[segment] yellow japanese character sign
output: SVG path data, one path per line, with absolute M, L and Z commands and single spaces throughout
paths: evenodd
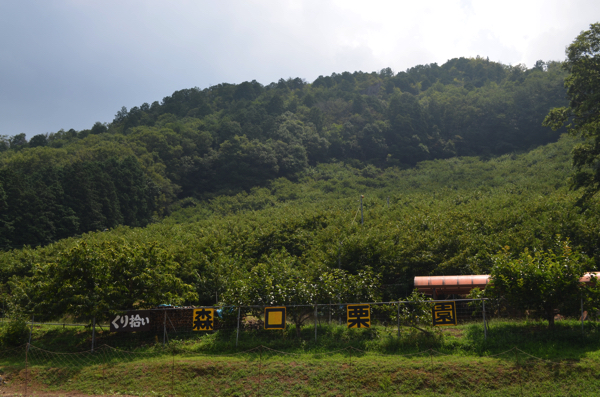
M 347 307 L 347 328 L 370 328 L 370 305 L 366 304 L 348 304 Z
M 285 329 L 286 321 L 286 307 L 265 307 L 265 314 L 264 329 L 272 329 L 270 330 L 277 329 L 275 330 Z
M 456 307 L 454 301 L 445 301 L 443 302 L 435 302 L 434 306 L 432 309 L 433 326 L 440 326 L 457 325 Z
M 210 331 L 214 330 L 214 326 L 215 324 L 214 319 L 215 309 L 200 308 L 202 309 L 194 309 L 193 314 L 193 331 Z

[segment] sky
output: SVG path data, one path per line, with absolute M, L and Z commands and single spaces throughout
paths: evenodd
M 415 1 L 393 0 L 113 0 L 0 0 L 0 135 L 12 136 L 21 133 L 31 136 L 66 129 L 89 129 L 97 121 L 110 123 L 122 106 L 131 107 L 160 100 L 177 90 L 195 87 L 204 88 L 221 83 L 237 83 L 254 80 L 266 85 L 281 78 L 300 77 L 311 83 L 320 75 L 356 71 L 371 72 L 390 67 L 395 73 L 420 64 L 436 63 L 440 65 L 453 58 L 482 56 L 509 65 L 523 64 L 530 68 L 538 60 L 564 61 L 566 48 L 579 33 L 600 20 L 600 0 L 506 0 L 499 2 L 472 0 Z

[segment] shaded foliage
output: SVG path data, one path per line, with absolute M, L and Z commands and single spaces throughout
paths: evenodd
M 574 249 L 598 262 L 598 206 L 582 209 L 573 206 L 573 196 L 564 185 L 570 172 L 569 153 L 576 142 L 568 137 L 542 147 L 560 136 L 540 125 L 549 108 L 564 104 L 563 72 L 556 63 L 539 63 L 533 69 L 505 66 L 480 58 L 449 60 L 445 65 L 423 65 L 395 74 L 389 68 L 375 73 L 350 72 L 317 78 L 312 84 L 294 78 L 263 86 L 255 81 L 178 91 L 158 102 L 120 110 L 111 124 L 96 123 L 89 131 L 63 130 L 27 141 L 16 137 L 0 139 L 0 245 L 0 283 L 15 312 L 45 312 L 48 318 L 69 315 L 85 318 L 102 315 L 115 308 L 147 307 L 168 300 L 184 304 L 211 305 L 218 296 L 223 303 L 312 303 L 332 300 L 397 299 L 411 294 L 414 275 L 487 273 L 492 269 L 495 254 L 505 245 L 520 253 L 525 249 L 552 249 L 557 233 L 572 241 Z M 358 198 L 363 194 L 364 225 L 359 222 Z M 293 318 L 299 328 L 307 314 L 298 309 Z
M 264 187 L 230 196 L 218 196 L 207 202 L 190 199 L 181 202 L 169 218 L 144 228 L 117 227 L 107 232 L 88 233 L 79 238 L 70 238 L 39 248 L 7 251 L 0 256 L 0 280 L 8 297 L 14 295 L 13 280 L 28 286 L 36 280 L 36 269 L 63 261 L 73 247 L 85 242 L 102 258 L 118 246 L 154 246 L 178 264 L 172 275 L 194 288 L 198 298 L 190 298 L 183 303 L 212 305 L 217 295 L 221 302 L 234 303 L 309 302 L 315 300 L 326 303 L 332 296 L 343 295 L 350 301 L 369 298 L 339 290 L 341 279 L 347 285 L 372 284 L 370 295 L 387 301 L 405 297 L 411 293 L 414 276 L 488 273 L 492 271 L 497 252 L 507 245 L 516 253 L 534 249 L 541 252 L 556 249 L 556 234 L 570 239 L 573 252 L 591 259 L 585 271 L 593 270 L 600 257 L 597 242 L 600 231 L 599 207 L 595 204 L 583 211 L 574 205 L 574 193 L 568 190 L 566 176 L 572 171 L 569 162 L 571 148 L 577 143 L 566 137 L 557 142 L 520 155 L 506 155 L 494 159 L 456 158 L 424 162 L 414 169 L 401 170 L 394 168 L 383 170 L 372 167 L 357 168 L 341 163 L 322 164 L 308 169 L 296 184 L 280 177 Z M 358 198 L 365 193 L 363 204 L 365 223 L 361 225 Z M 321 295 L 321 284 L 336 287 Z M 141 267 L 132 269 L 131 274 L 143 272 Z
M 419 65 L 397 74 L 386 68 L 378 73 L 346 72 L 319 77 L 310 84 L 299 78 L 283 79 L 265 86 L 255 81 L 179 90 L 157 102 L 118 110 L 112 123 L 97 122 L 87 131 L 64 130 L 33 136 L 28 143 L 24 134 L 0 138 L 0 170 L 10 173 L 24 189 L 21 194 L 47 201 L 43 196 L 65 197 L 69 204 L 63 205 L 61 218 L 72 219 L 71 225 L 61 225 L 49 213 L 55 210 L 35 203 L 18 206 L 14 203 L 15 187 L 5 202 L 9 212 L 26 218 L 43 220 L 50 228 L 38 227 L 36 223 L 15 223 L 16 215 L 2 223 L 11 233 L 2 232 L 2 248 L 44 244 L 66 236 L 122 224 L 133 226 L 146 225 L 152 216 L 158 218 L 168 215 L 172 202 L 190 197 L 204 201 L 222 195 L 233 195 L 267 185 L 275 179 L 284 177 L 293 181 L 318 164 L 342 161 L 358 169 L 368 165 L 379 168 L 395 167 L 409 168 L 422 161 L 460 156 L 495 156 L 528 149 L 557 139 L 560 134 L 540 125 L 549 108 L 566 104 L 563 83 L 566 74 L 557 63 L 538 62 L 535 67 L 507 66 L 478 57 L 453 59 L 444 64 Z M 133 170 L 130 157 L 134 157 L 145 174 L 147 189 L 138 176 L 126 175 L 106 162 L 112 159 L 123 161 Z M 0 181 L 5 194 L 9 194 L 6 182 Z M 50 185 L 56 188 L 50 192 L 45 187 Z M 29 224 L 33 230 L 23 230 Z
M 560 307 L 577 301 L 582 295 L 580 279 L 589 265 L 586 259 L 576 252 L 573 252 L 568 241 L 556 241 L 556 247 L 548 250 L 530 250 L 526 249 L 515 258 L 510 252 L 508 246 L 493 258 L 493 265 L 491 273 L 491 284 L 484 293 L 497 299 L 503 297 L 512 307 L 525 310 L 538 311 L 548 322 L 550 327 L 554 327 L 554 318 Z
M 563 67 L 569 74 L 565 81 L 569 106 L 555 108 L 550 111 L 544 121 L 544 125 L 557 129 L 566 124 L 570 133 L 587 138 L 573 150 L 573 162 L 576 168 L 572 181 L 572 186 L 577 189 L 584 188 L 583 200 L 589 199 L 600 190 L 600 67 L 600 23 L 590 24 L 590 29 L 582 32 L 566 50 L 567 60 L 563 63 Z
M 64 166 L 48 164 L 16 164 L 0 169 L 0 205 L 3 207 L 0 226 L 2 232 L 0 241 L 3 249 L 33 245 L 47 244 L 53 241 L 94 230 L 102 230 L 124 224 L 135 226 L 143 226 L 151 222 L 157 193 L 135 158 L 128 157 L 120 161 L 114 158 L 104 161 L 75 162 Z

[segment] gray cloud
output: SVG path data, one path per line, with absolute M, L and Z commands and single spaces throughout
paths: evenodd
M 73 0 L 35 1 L 0 1 L 0 135 L 24 132 L 30 137 L 36 134 L 72 128 L 79 129 L 90 128 L 95 121 L 111 121 L 122 105 L 130 107 L 160 99 L 176 90 L 196 86 L 203 88 L 223 82 L 237 83 L 254 79 L 267 84 L 280 78 L 300 77 L 312 82 L 318 75 L 354 70 L 373 71 L 389 66 L 398 71 L 420 64 L 435 62 L 442 63 L 453 57 L 482 55 L 507 63 L 526 62 L 529 66 L 538 59 L 564 59 L 564 49 L 580 31 L 586 29 L 600 10 L 595 1 L 577 1 L 574 9 L 564 2 L 536 3 L 523 18 L 531 18 L 533 25 L 484 20 L 496 14 L 485 10 L 486 2 L 458 0 L 422 4 L 379 0 L 371 2 L 328 0 L 170 1 L 144 0 L 90 2 Z

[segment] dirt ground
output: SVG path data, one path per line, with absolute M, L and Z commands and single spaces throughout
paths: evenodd
M 27 397 L 31 396 L 40 397 L 90 397 L 95 395 L 83 393 L 76 391 L 47 391 L 45 387 L 30 382 L 26 390 L 24 383 L 13 383 L 9 382 L 0 385 L 0 397 L 9 397 L 13 396 L 17 397 Z M 121 397 L 130 397 L 132 396 L 118 395 Z
M 47 397 L 87 397 L 92 395 L 75 392 L 57 391 L 49 392 L 45 391 L 41 388 L 31 387 L 33 386 L 28 387 L 26 392 L 24 385 L 18 385 L 15 387 L 12 385 L 3 385 L 0 389 L 0 396 L 17 396 L 22 397 L 26 396 Z

